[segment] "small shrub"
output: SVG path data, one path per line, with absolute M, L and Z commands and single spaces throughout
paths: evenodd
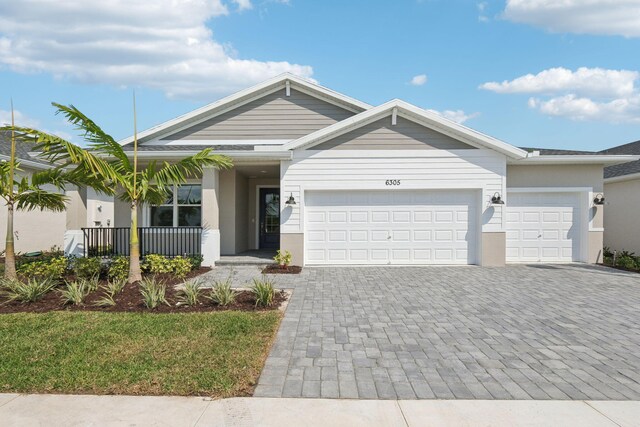
M 181 256 L 177 256 L 170 260 L 171 268 L 174 274 L 179 278 L 183 278 L 192 270 L 192 265 L 189 259 Z
M 27 278 L 49 279 L 54 280 L 61 280 L 66 273 L 68 261 L 65 257 L 56 257 L 45 261 L 37 261 L 24 264 L 21 265 L 18 270 L 19 274 Z
M 147 308 L 153 309 L 157 308 L 161 304 L 170 305 L 166 299 L 166 285 L 158 281 L 154 278 L 144 278 L 140 283 L 140 290 L 144 303 Z
M 45 279 L 29 278 L 27 282 L 23 282 L 18 280 L 3 280 L 0 282 L 2 289 L 2 293 L 9 301 L 19 301 L 25 303 L 37 301 L 50 291 L 56 286 L 56 282 L 51 279 Z
M 102 265 L 100 258 L 76 258 L 73 262 L 73 270 L 77 278 L 82 279 L 88 279 L 100 276 Z
M 115 298 L 116 295 L 121 292 L 126 284 L 126 279 L 118 281 L 109 281 L 106 286 L 103 287 L 104 292 L 103 296 L 94 303 L 97 307 L 111 307 L 116 305 Z
M 603 257 L 606 258 L 611 258 L 613 257 L 613 253 L 609 247 L 605 246 L 603 249 Z
M 201 287 L 201 283 L 197 281 L 193 280 L 191 281 L 187 281 L 184 285 L 184 289 L 180 291 L 179 302 L 184 305 L 193 306 L 197 305 L 200 297 L 202 293 Z
M 636 261 L 635 257 L 630 256 L 626 255 L 620 255 L 616 260 L 616 265 L 623 268 L 633 270 L 631 269 L 636 269 L 637 262 Z
M 291 252 L 287 250 L 283 251 L 282 250 L 278 250 L 276 256 L 274 256 L 274 260 L 277 264 L 283 268 L 285 268 L 291 264 L 292 256 Z
M 81 279 L 71 282 L 67 282 L 66 286 L 59 291 L 62 297 L 64 304 L 78 305 L 82 305 L 86 297 L 89 293 L 91 289 L 91 285 L 88 279 Z
M 232 284 L 231 277 L 230 277 L 223 281 L 216 281 L 213 286 L 211 290 L 209 295 L 209 299 L 216 304 L 222 306 L 227 306 L 234 303 L 236 298 L 236 292 L 231 288 Z
M 200 255 L 190 255 L 187 257 L 189 260 L 191 264 L 191 269 L 194 270 L 199 269 L 204 259 L 203 255 L 198 254 Z
M 109 266 L 107 275 L 110 280 L 116 282 L 126 281 L 128 277 L 129 271 L 129 258 L 124 256 L 118 256 L 111 259 Z
M 263 276 L 261 280 L 253 278 L 253 285 L 251 289 L 255 297 L 256 301 L 256 306 L 267 307 L 273 305 L 273 300 L 275 296 L 275 289 L 273 281 L 265 276 Z
M 150 273 L 153 274 L 170 273 L 172 270 L 172 265 L 171 260 L 166 257 L 162 255 L 156 254 L 150 254 L 145 256 L 143 264 L 143 268 Z

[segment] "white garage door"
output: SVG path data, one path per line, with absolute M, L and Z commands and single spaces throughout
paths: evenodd
M 507 200 L 506 231 L 506 262 L 563 262 L 580 261 L 581 230 L 580 225 L 580 193 L 527 193 L 509 192 Z
M 467 264 L 476 262 L 477 209 L 475 193 L 471 191 L 397 191 L 314 191 L 305 193 L 305 230 L 306 264 L 359 264 L 363 265 L 384 264 Z

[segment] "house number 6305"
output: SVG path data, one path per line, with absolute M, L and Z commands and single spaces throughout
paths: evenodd
M 399 186 L 401 183 L 402 182 L 398 179 L 390 179 L 385 181 L 385 185 L 390 186 Z

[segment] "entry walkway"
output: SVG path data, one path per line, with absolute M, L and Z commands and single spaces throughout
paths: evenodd
M 303 425 L 307 427 L 326 426 L 339 427 L 416 426 L 485 426 L 502 427 L 535 426 L 626 427 L 637 426 L 640 418 L 640 402 L 530 401 L 485 401 L 451 400 L 413 401 L 238 398 L 213 401 L 197 397 L 84 396 L 64 395 L 24 395 L 0 394 L 0 424 L 5 427 L 49 426 L 142 426 L 273 427 Z

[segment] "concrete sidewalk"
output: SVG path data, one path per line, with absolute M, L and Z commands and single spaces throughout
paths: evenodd
M 552 426 L 640 426 L 640 401 L 575 401 L 423 400 L 419 401 L 298 399 L 273 398 L 237 398 L 218 400 L 194 397 L 97 396 L 84 395 L 34 395 L 0 394 L 0 426 L 243 426 L 349 426 Z

